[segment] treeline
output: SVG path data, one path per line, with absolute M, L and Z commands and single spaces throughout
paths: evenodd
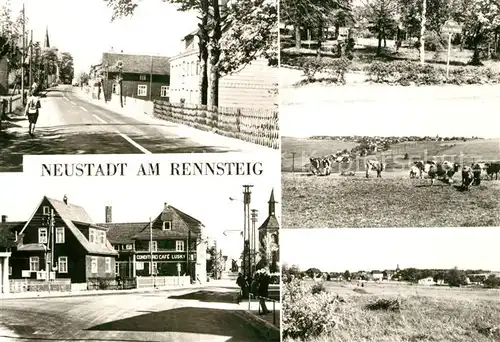
M 410 268 L 394 270 L 382 270 L 360 271 L 351 272 L 347 270 L 343 272 L 323 272 L 317 268 L 310 268 L 306 270 L 300 270 L 298 266 L 294 265 L 283 265 L 283 278 L 288 279 L 294 278 L 303 279 L 306 277 L 315 279 L 320 278 L 327 281 L 337 280 L 352 281 L 366 281 L 374 279 L 374 275 L 382 275 L 381 280 L 389 280 L 416 283 L 421 279 L 432 278 L 434 282 L 444 284 L 455 287 L 476 283 L 484 285 L 486 287 L 496 288 L 500 287 L 500 277 L 499 277 L 487 270 L 461 270 L 456 268 L 450 269 L 424 269 Z

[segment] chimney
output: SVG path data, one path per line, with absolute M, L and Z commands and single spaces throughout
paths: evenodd
M 2 215 L 1 217 L 1 221 L 2 223 L 6 223 L 7 221 L 8 216 L 6 215 Z
M 68 204 L 68 199 L 66 195 L 64 195 L 63 200 L 66 205 Z
M 164 202 L 164 209 L 167 209 L 168 207 L 168 202 Z
M 112 207 L 110 206 L 106 206 L 105 209 L 105 223 L 112 223 Z

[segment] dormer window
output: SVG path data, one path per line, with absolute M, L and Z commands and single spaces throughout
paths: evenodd
M 171 230 L 171 221 L 164 221 L 162 224 L 162 230 Z

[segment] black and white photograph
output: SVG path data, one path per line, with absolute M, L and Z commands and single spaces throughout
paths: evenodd
M 489 342 L 498 341 L 500 336 L 500 267 L 499 260 L 500 228 L 405 228 L 341 229 L 283 229 L 281 234 L 282 268 L 283 276 L 282 299 L 283 310 L 282 327 L 283 341 L 340 342 L 384 341 Z
M 279 173 L 275 171 L 276 177 L 231 177 L 145 178 L 132 182 L 130 178 L 45 178 L 16 173 L 0 175 L 4 190 L 0 200 L 1 215 L 0 232 L 0 341 L 38 340 L 72 341 L 280 341 L 280 254 L 279 233 L 281 213 Z
M 279 150 L 278 99 L 277 95 L 278 35 L 277 2 L 249 0 L 240 1 L 224 0 L 215 1 L 155 0 L 150 1 L 118 0 L 1 0 L 0 7 L 0 94 L 2 103 L 0 115 L 0 172 L 22 172 L 22 155 L 87 154 L 215 153 Z

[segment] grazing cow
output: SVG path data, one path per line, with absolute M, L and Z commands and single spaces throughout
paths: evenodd
M 481 182 L 481 174 L 483 170 L 483 166 L 480 164 L 485 164 L 483 163 L 474 163 L 472 164 L 473 180 L 473 185 L 479 186 Z
M 495 175 L 495 180 L 499 179 L 498 178 L 498 174 L 500 171 L 500 162 L 493 162 L 489 163 L 486 163 L 486 171 L 488 176 L 492 181 L 493 179 L 493 175 Z
M 313 175 L 316 175 L 320 173 L 321 163 L 321 159 L 316 157 L 310 157 L 310 169 Z
M 474 179 L 474 174 L 472 168 L 468 166 L 464 166 L 462 169 L 462 189 L 470 191 L 470 185 L 473 183 Z
M 413 165 L 410 169 L 410 179 L 415 179 L 413 178 L 421 177 L 421 171 L 417 166 Z
M 456 163 L 452 163 L 447 161 L 443 162 L 439 162 L 434 165 L 431 165 L 428 172 L 427 171 L 428 176 L 431 180 L 431 187 L 434 183 L 435 179 L 441 179 L 446 183 L 453 184 L 453 177 L 456 172 L 458 172 L 460 165 Z
M 418 160 L 420 161 L 415 161 L 414 164 L 419 170 L 419 178 L 423 178 L 423 173 L 424 173 L 428 174 L 431 167 L 432 166 L 436 166 L 436 162 L 432 161 L 428 161 Z
M 376 171 L 377 173 L 377 178 L 381 178 L 381 173 L 385 168 L 385 164 L 377 160 L 372 160 L 374 159 L 370 160 L 367 160 L 366 163 L 365 167 L 366 171 L 366 178 L 369 178 L 369 171 Z
M 331 171 L 331 162 L 329 158 L 320 157 L 322 158 L 320 158 L 316 157 L 310 157 L 310 169 L 313 175 L 330 175 Z

